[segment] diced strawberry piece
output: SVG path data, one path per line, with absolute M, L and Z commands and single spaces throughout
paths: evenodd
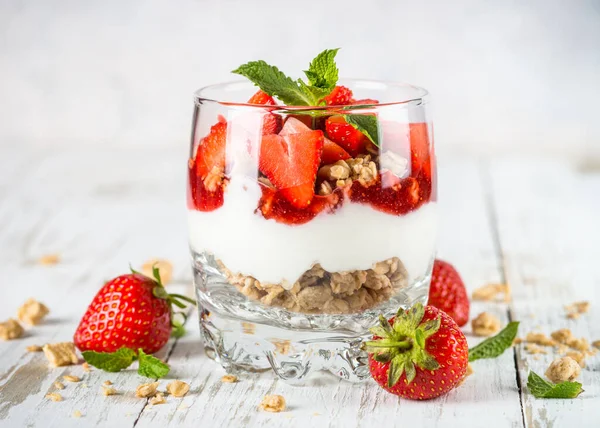
M 280 132 L 280 136 L 284 136 L 297 133 L 309 132 L 313 130 L 308 126 L 301 120 L 295 117 L 288 117 L 285 122 L 283 127 Z M 300 116 L 303 117 L 310 117 L 308 116 Z
M 209 134 L 201 140 L 198 146 L 195 161 L 195 166 L 198 176 L 203 180 L 215 166 L 224 170 L 226 158 L 226 149 L 227 123 L 223 121 L 219 121 L 218 123 L 212 126 Z
M 336 86 L 328 96 L 323 99 L 327 105 L 346 105 L 350 104 L 353 98 L 353 93 L 349 88 L 342 86 Z
M 327 138 L 324 139 L 323 151 L 321 159 L 321 164 L 332 164 L 340 160 L 345 160 L 350 158 L 351 156 L 341 147 Z
M 350 193 L 350 199 L 354 202 L 369 204 L 380 211 L 395 215 L 403 215 L 417 208 L 427 200 L 422 197 L 418 181 L 412 177 L 408 177 L 403 179 L 382 178 L 370 186 L 366 187 L 361 184 L 357 181 L 353 182 Z M 382 181 L 390 182 L 392 180 L 397 182 L 391 187 L 386 187 L 382 186 Z
M 411 176 L 423 175 L 431 180 L 432 164 L 432 157 L 430 151 L 430 141 L 427 123 L 410 123 L 410 130 L 411 162 Z
M 277 134 L 281 131 L 282 127 L 282 119 L 281 115 L 269 113 L 264 116 L 263 121 L 263 131 L 262 131 L 264 135 L 269 134 Z
M 274 98 L 270 96 L 261 90 L 259 90 L 248 100 L 248 104 L 269 105 L 276 105 Z
M 209 191 L 204 184 L 204 180 L 198 176 L 193 162 L 190 162 L 188 174 L 188 208 L 206 212 L 215 210 L 223 205 L 223 185 L 218 186 L 213 192 Z
M 302 208 L 298 208 L 290 203 L 288 195 L 284 195 L 284 190 L 278 190 L 262 185 L 262 196 L 259 202 L 259 210 L 266 219 L 272 219 L 277 222 L 292 225 L 297 225 L 306 223 L 322 212 L 332 212 L 341 205 L 342 199 L 338 191 L 326 196 L 315 195 L 312 200 L 309 206 Z
M 375 104 L 379 104 L 379 101 L 374 99 L 361 99 L 359 100 L 353 100 L 349 103 L 352 105 L 362 105 Z
M 351 125 L 346 122 L 343 116 L 333 116 L 327 119 L 325 127 L 328 138 L 343 148 L 353 157 L 364 152 L 368 139 L 359 131 Z
M 290 203 L 296 207 L 301 208 L 308 206 L 312 201 L 314 194 L 313 188 L 320 161 L 324 140 L 323 133 L 319 131 L 300 132 L 283 136 L 277 135 L 263 135 L 260 151 L 259 168 L 277 189 L 289 189 L 284 194 Z

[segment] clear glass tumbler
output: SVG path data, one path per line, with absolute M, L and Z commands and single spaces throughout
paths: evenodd
M 248 81 L 209 86 L 196 92 L 188 167 L 189 236 L 196 292 L 200 310 L 200 328 L 207 353 L 229 371 L 270 369 L 287 381 L 300 381 L 313 371 L 326 370 L 352 382 L 368 378 L 367 359 L 360 346 L 381 313 L 388 318 L 400 308 L 426 301 L 436 245 L 437 225 L 436 174 L 432 127 L 427 115 L 428 91 L 411 85 L 361 80 L 343 80 L 339 83 L 350 88 L 359 101 L 343 106 L 302 107 L 246 103 L 257 89 Z

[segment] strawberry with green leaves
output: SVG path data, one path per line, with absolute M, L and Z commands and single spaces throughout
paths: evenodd
M 136 358 L 140 360 L 141 365 L 145 361 L 154 362 L 149 354 L 155 353 L 165 345 L 172 334 L 179 336 L 184 333 L 182 324 L 176 321 L 173 306 L 185 308 L 184 302 L 195 304 L 194 300 L 182 295 L 168 293 L 162 284 L 158 268 L 153 268 L 153 279 L 132 270 L 132 273 L 119 276 L 107 282 L 98 292 L 88 307 L 78 326 L 74 335 L 74 342 L 89 363 L 93 365 L 100 361 L 129 361 L 129 365 Z
M 457 386 L 464 379 L 468 363 L 480 359 L 497 357 L 510 347 L 517 333 L 518 322 L 511 322 L 504 330 L 469 350 L 465 336 L 451 317 L 434 307 L 418 303 L 408 310 L 400 309 L 395 317 L 389 320 L 380 315 L 379 324 L 370 330 L 374 335 L 372 340 L 365 343 L 365 347 L 369 355 L 369 369 L 374 380 L 387 391 L 405 398 L 417 400 L 428 400 L 445 394 Z

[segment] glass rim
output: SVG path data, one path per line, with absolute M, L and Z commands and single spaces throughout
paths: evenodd
M 412 104 L 416 103 L 423 105 L 428 103 L 430 96 L 429 91 L 422 87 L 402 82 L 369 79 L 351 78 L 341 78 L 342 82 L 352 83 L 375 89 L 385 89 L 385 87 L 408 88 L 416 92 L 418 96 L 408 97 L 395 101 L 374 104 L 370 103 L 346 105 L 308 106 L 293 106 L 282 104 L 277 105 L 255 104 L 250 104 L 246 102 L 235 102 L 217 99 L 203 95 L 207 91 L 232 87 L 251 85 L 258 89 L 253 83 L 248 80 L 234 80 L 205 86 L 193 92 L 195 105 L 204 102 L 216 103 L 231 107 L 241 107 L 258 108 L 264 110 L 265 108 L 290 110 L 299 111 L 329 110 L 333 108 L 344 108 L 348 109 L 363 108 L 375 108 L 389 106 Z

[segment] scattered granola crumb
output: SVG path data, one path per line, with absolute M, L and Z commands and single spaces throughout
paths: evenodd
M 260 409 L 268 412 L 272 412 L 276 413 L 285 410 L 286 404 L 284 397 L 280 395 L 266 395 L 263 399 L 259 407 Z
M 54 392 L 46 395 L 46 398 L 50 399 L 51 401 L 58 402 L 62 401 L 63 399 L 61 394 L 56 392 Z
M 61 382 L 59 381 L 57 381 L 53 384 L 56 389 L 63 390 L 65 389 L 65 385 Z
M 499 294 L 503 294 L 505 303 L 510 301 L 511 293 L 510 285 L 506 283 L 494 283 L 485 285 L 474 290 L 472 294 L 472 300 L 489 301 L 496 301 Z
M 600 340 L 595 340 L 597 341 L 592 342 L 592 346 L 598 349 L 600 349 Z
M 575 351 L 568 351 L 565 356 L 569 357 L 575 360 L 582 368 L 586 366 L 585 360 L 586 356 L 583 352 Z
M 43 348 L 41 346 L 37 345 L 31 345 L 26 347 L 26 351 L 29 352 L 35 353 L 36 352 L 42 352 L 43 350 Z
M 103 383 L 104 386 L 109 386 L 113 384 L 110 380 L 105 380 Z
M 91 366 L 86 362 L 85 361 L 82 365 L 82 369 L 86 372 L 91 372 Z
M 564 328 L 555 331 L 551 333 L 551 337 L 559 343 L 562 344 L 568 344 L 568 343 L 573 337 L 571 330 L 566 328 Z
M 241 323 L 242 329 L 244 334 L 248 334 L 250 335 L 255 334 L 256 325 L 252 323 L 244 322 Z
M 223 383 L 234 383 L 238 382 L 238 377 L 234 375 L 229 374 L 222 376 L 221 381 Z
M 500 320 L 495 316 L 487 312 L 482 312 L 484 313 L 479 314 L 476 318 L 472 320 L 472 329 L 474 334 L 478 336 L 489 336 L 499 331 L 501 327 Z
M 518 337 L 516 337 L 513 341 L 513 346 L 515 346 L 521 344 L 523 341 L 523 339 Z
M 59 263 L 60 261 L 60 256 L 57 254 L 48 254 L 43 256 L 38 259 L 38 263 L 42 264 L 43 265 L 54 265 Z
M 276 349 L 275 352 L 281 354 L 281 355 L 285 355 L 289 353 L 291 346 L 291 341 L 287 340 L 277 341 L 277 340 L 272 342 L 275 346 Z
M 185 382 L 179 380 L 175 380 L 173 381 L 167 385 L 166 389 L 169 394 L 174 396 L 177 397 L 182 397 L 186 395 L 190 389 L 190 385 Z
M 568 312 L 566 315 L 567 318 L 569 319 L 573 319 L 575 320 L 580 318 L 581 314 L 577 312 Z
M 157 392 L 156 395 L 151 398 L 149 402 L 152 405 L 157 405 L 166 403 L 166 399 L 165 399 L 163 394 L 159 392 Z
M 164 286 L 172 280 L 173 267 L 172 263 L 167 260 L 163 259 L 155 259 L 151 259 L 145 262 L 142 267 L 142 273 L 148 277 L 153 278 L 153 267 L 158 267 L 161 280 Z
M 65 375 L 64 374 L 63 379 L 68 382 L 72 382 L 76 383 L 81 381 L 81 378 L 77 376 L 69 375 Z
M 73 413 L 73 417 L 77 418 L 81 418 L 82 416 L 82 415 L 81 411 L 77 410 L 76 409 Z
M 16 339 L 22 336 L 24 332 L 24 330 L 20 324 L 13 318 L 9 318 L 7 321 L 0 323 L 0 339 L 5 340 L 11 340 Z
M 573 359 L 567 356 L 567 357 L 558 358 L 553 361 L 548 368 L 545 373 L 546 377 L 551 381 L 555 383 L 559 383 L 565 381 L 572 381 L 579 376 L 581 369 L 580 365 Z
M 49 312 L 49 308 L 42 303 L 32 298 L 28 298 L 22 306 L 18 308 L 18 312 L 17 314 L 20 321 L 29 325 L 35 325 L 39 324 L 42 320 Z
M 151 397 L 155 395 L 157 391 L 156 391 L 159 384 L 159 382 L 154 382 L 152 383 L 147 383 L 139 385 L 136 389 L 136 397 L 141 398 L 146 398 Z
M 547 352 L 545 349 L 534 343 L 526 343 L 524 348 L 526 349 L 524 350 L 530 354 L 547 354 Z
M 43 350 L 46 357 L 50 364 L 55 367 L 70 365 L 78 363 L 78 358 L 75 352 L 75 348 L 73 342 L 60 342 L 62 343 L 48 344 L 44 345 Z
M 589 347 L 589 342 L 584 338 L 572 338 L 567 344 L 568 346 L 579 351 L 588 351 L 590 346 Z
M 531 343 L 544 346 L 555 346 L 556 342 L 552 339 L 546 336 L 545 334 L 541 333 L 529 332 L 531 333 L 528 333 L 525 340 L 529 343 Z
M 567 345 L 563 344 L 559 344 L 556 348 L 556 352 L 559 354 L 564 354 L 569 351 L 570 348 Z
M 118 393 L 116 389 L 104 384 L 104 385 L 101 386 L 103 395 L 106 396 L 116 395 Z

